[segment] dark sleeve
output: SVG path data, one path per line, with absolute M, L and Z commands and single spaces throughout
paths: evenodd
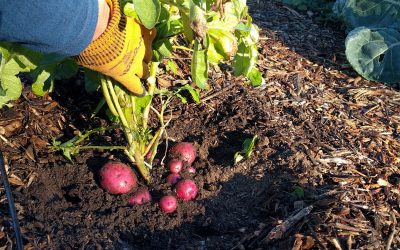
M 0 41 L 15 42 L 35 50 L 46 53 L 54 53 L 66 56 L 76 55 L 83 51 L 89 44 L 94 34 L 97 22 L 98 14 L 98 0 L 47 0 L 43 1 L 35 0 L 0 0 Z

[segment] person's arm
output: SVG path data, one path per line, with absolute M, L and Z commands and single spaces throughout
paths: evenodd
M 105 0 L 101 0 L 99 6 L 99 0 L 49 0 L 43 1 L 21 0 L 0 0 L 0 41 L 4 41 L 18 43 L 35 50 L 47 53 L 55 53 L 66 56 L 77 55 L 85 49 L 93 39 L 99 36 L 106 29 L 108 18 L 104 23 L 103 19 L 98 18 L 100 14 L 109 13 L 108 7 Z
M 155 28 L 150 30 L 141 25 L 139 20 L 126 16 L 121 13 L 119 0 L 48 0 L 44 1 L 22 0 L 0 0 L 0 41 L 18 43 L 34 50 L 46 53 L 55 53 L 62 56 L 73 56 L 80 65 L 113 78 L 125 86 L 128 90 L 137 95 L 141 96 L 146 93 L 140 79 L 148 78 L 148 64 L 152 56 L 152 42 L 156 34 Z
M 98 0 L 98 16 L 96 28 L 92 40 L 93 41 L 99 37 L 106 29 L 110 18 L 110 8 L 108 4 L 107 5 L 106 0 Z

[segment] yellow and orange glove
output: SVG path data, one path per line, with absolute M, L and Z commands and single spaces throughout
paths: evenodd
M 98 38 L 90 43 L 88 47 L 80 54 L 76 58 L 78 64 L 90 69 L 100 72 L 111 77 L 119 82 L 135 95 L 142 96 L 145 94 L 145 89 L 142 84 L 140 79 L 146 79 L 149 73 L 148 66 L 152 56 L 152 42 L 156 34 L 156 29 L 148 30 L 134 19 L 121 14 L 120 6 L 118 0 L 107 0 L 111 13 L 110 21 L 104 33 Z

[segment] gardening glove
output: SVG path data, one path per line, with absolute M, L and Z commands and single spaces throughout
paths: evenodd
M 110 8 L 110 21 L 104 33 L 98 38 L 91 42 L 87 48 L 80 54 L 76 58 L 78 64 L 88 68 L 102 73 L 115 79 L 136 95 L 141 96 L 145 95 L 145 89 L 142 84 L 140 78 L 146 79 L 149 73 L 148 66 L 152 56 L 152 49 L 151 45 L 155 35 L 155 29 L 149 30 L 143 26 L 136 20 L 130 17 L 127 17 L 121 14 L 120 6 L 118 0 L 106 0 Z

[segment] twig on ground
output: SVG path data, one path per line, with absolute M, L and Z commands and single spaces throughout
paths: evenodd
M 254 233 L 249 233 L 251 234 L 248 234 L 239 241 L 235 246 L 230 249 L 231 250 L 237 249 L 239 247 L 246 241 L 252 237 L 253 235 L 254 237 Z
M 352 234 L 349 234 L 347 241 L 347 250 L 351 250 L 352 246 L 352 242 L 353 244 L 352 239 Z
M 347 225 L 337 222 L 336 224 L 335 222 L 335 227 L 339 229 L 344 230 L 355 232 L 366 232 L 369 230 L 364 228 L 358 227 L 358 228 L 351 226 Z
M 204 102 L 205 102 L 220 95 L 224 93 L 231 88 L 237 85 L 233 84 L 232 84 L 212 94 L 201 98 L 201 101 Z
M 311 205 L 301 210 L 297 213 L 291 216 L 285 220 L 282 224 L 278 225 L 270 231 L 266 237 L 263 241 L 263 243 L 267 243 L 273 240 L 276 240 L 282 238 L 282 236 L 298 222 L 303 218 L 309 214 L 313 208 L 313 206 Z
M 327 250 L 326 246 L 323 244 L 322 243 L 313 229 L 310 224 L 307 223 L 307 226 L 315 240 L 321 248 L 322 249 Z
M 391 248 L 392 243 L 395 235 L 396 235 L 396 229 L 397 221 L 396 217 L 394 213 L 391 213 L 392 224 L 391 229 L 391 233 L 388 238 L 385 250 L 390 250 Z
M 331 241 L 334 246 L 336 249 L 337 250 L 342 250 L 342 248 L 340 244 L 336 238 L 332 238 Z
M 8 145 L 12 148 L 16 148 L 16 146 L 6 138 L 2 135 L 0 135 L 0 139 L 2 140 Z

